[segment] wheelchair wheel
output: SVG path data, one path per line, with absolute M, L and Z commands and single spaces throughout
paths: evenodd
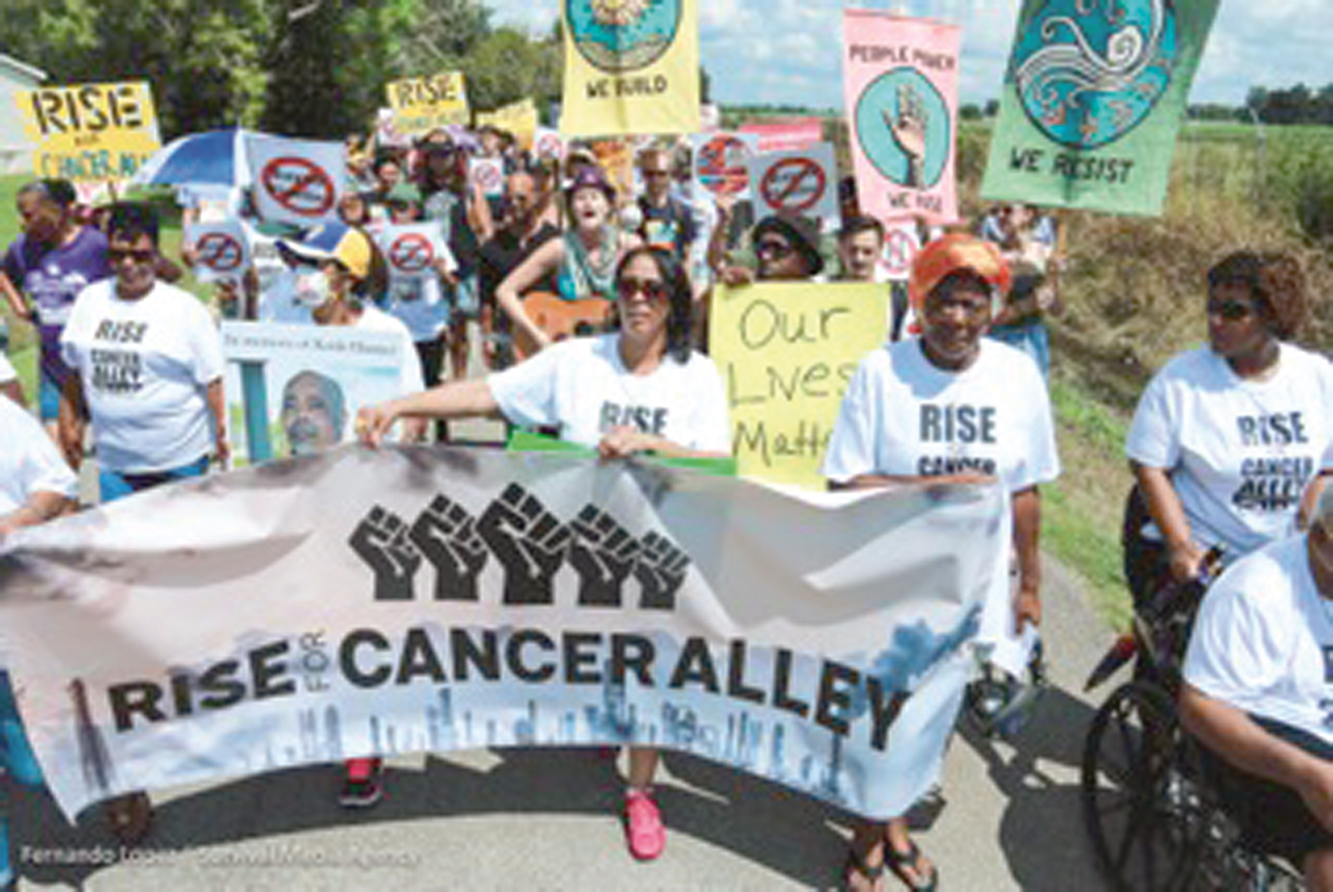
M 1186 768 L 1182 737 L 1173 704 L 1163 689 L 1152 683 L 1132 681 L 1115 690 L 1095 715 L 1086 741 L 1082 767 L 1082 793 L 1085 821 L 1100 864 L 1115 888 L 1138 892 L 1208 888 L 1212 885 L 1202 876 L 1200 835 L 1203 830 L 1199 812 L 1198 774 Z

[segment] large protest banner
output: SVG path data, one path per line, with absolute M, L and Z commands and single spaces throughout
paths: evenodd
M 79 184 L 123 183 L 129 180 L 161 145 L 152 92 L 146 81 L 42 87 L 16 91 L 14 95 L 27 137 L 34 146 L 33 171 L 37 177 L 66 179 Z
M 1007 559 L 1004 495 L 998 487 L 921 486 L 796 498 L 758 484 L 641 464 L 451 448 L 370 449 L 345 447 L 323 455 L 276 463 L 154 490 L 14 536 L 0 553 L 0 620 L 23 719 L 49 786 L 66 815 L 111 794 L 362 756 L 514 745 L 549 746 L 634 743 L 687 751 L 875 818 L 899 815 L 935 782 L 972 658 L 969 646 Z
M 955 160 L 960 29 L 952 25 L 858 9 L 844 11 L 844 77 L 846 112 L 852 135 L 851 146 L 859 198 L 862 211 L 885 220 L 919 216 L 931 223 L 949 223 L 957 219 Z
M 1000 115 L 994 131 L 981 194 L 988 199 L 1146 215 L 1161 214 L 1174 151 L 1190 88 L 1217 8 L 1217 0 L 1123 0 L 1115 4 L 1090 4 L 1074 0 L 1027 0 L 1020 15 L 1016 37 L 1001 96 Z
M 227 321 L 220 327 L 226 367 L 223 386 L 228 400 L 228 431 L 234 463 L 239 466 L 279 457 L 310 454 L 325 450 L 351 437 L 352 420 L 359 408 L 403 395 L 402 367 L 417 357 L 404 355 L 404 344 L 396 334 L 341 326 L 295 325 Z
M 565 66 L 562 109 L 559 122 L 560 133 L 566 136 L 607 136 L 627 134 L 689 134 L 701 130 L 700 100 L 698 0 L 562 0 Z
M 759 283 L 741 288 L 716 290 L 710 314 L 710 353 L 724 379 L 733 429 L 733 450 L 740 474 L 821 491 L 826 485 L 818 471 L 848 382 L 862 357 L 886 341 L 887 285 L 852 283 L 814 284 Z
M 346 150 L 343 143 L 289 139 L 252 133 L 246 140 L 248 161 L 254 180 L 253 195 L 260 216 L 266 220 L 304 226 L 337 221 L 337 207 L 346 183 Z
M 445 72 L 430 76 L 398 80 L 386 84 L 385 89 L 389 107 L 392 111 L 392 126 L 395 133 L 404 137 L 419 136 L 448 125 L 466 125 L 469 121 L 469 109 L 463 72 Z

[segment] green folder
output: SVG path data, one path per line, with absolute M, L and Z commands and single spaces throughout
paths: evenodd
M 596 450 L 525 430 L 515 429 L 508 440 L 507 451 L 520 452 L 554 453 L 592 458 L 597 456 Z M 665 458 L 649 455 L 647 460 L 665 467 L 688 469 L 715 476 L 736 476 L 736 461 L 733 457 L 719 458 Z

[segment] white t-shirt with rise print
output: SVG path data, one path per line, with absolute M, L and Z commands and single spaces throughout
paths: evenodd
M 120 473 L 146 473 L 170 470 L 193 463 L 213 451 L 214 435 L 206 401 L 207 385 L 223 376 L 223 361 L 219 334 L 205 306 L 190 293 L 159 281 L 148 294 L 134 300 L 123 300 L 115 294 L 115 278 L 88 285 L 79 295 L 60 340 L 63 358 L 81 377 L 101 467 Z
M 728 416 L 722 381 L 712 360 L 694 351 L 683 364 L 668 354 L 649 375 L 634 375 L 623 365 L 618 348 L 618 333 L 561 341 L 519 364 L 486 379 L 502 413 L 514 424 L 525 426 L 559 426 L 562 440 L 593 447 L 614 427 L 629 426 L 690 449 L 731 454 Z
M 1037 367 L 1028 356 L 1000 342 L 982 338 L 978 358 L 966 369 L 956 372 L 938 368 L 925 357 L 919 337 L 878 348 L 862 360 L 845 393 L 821 472 L 832 481 L 845 483 L 860 475 L 931 476 L 969 472 L 997 476 L 1011 492 L 1056 479 L 1060 471 L 1049 399 Z
M 1196 543 L 1205 549 L 1220 544 L 1232 559 L 1293 532 L 1295 516 L 1308 482 L 1324 469 L 1333 469 L 1333 365 L 1320 355 L 1282 343 L 1278 367 L 1272 377 L 1262 381 L 1238 377 L 1224 358 L 1205 347 L 1175 357 L 1152 379 L 1139 402 L 1125 448 L 1129 458 L 1145 466 L 1169 471 Z

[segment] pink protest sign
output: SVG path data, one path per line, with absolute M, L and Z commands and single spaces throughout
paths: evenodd
M 956 113 L 960 28 L 928 20 L 906 18 L 875 11 L 851 9 L 844 11 L 844 71 L 846 111 L 852 135 L 851 145 L 860 206 L 864 213 L 891 220 L 919 216 L 934 224 L 957 220 L 955 173 Z
M 823 120 L 818 118 L 800 118 L 780 122 L 748 123 L 740 125 L 739 132 L 754 135 L 758 138 L 758 151 L 762 154 L 773 152 L 796 151 L 802 150 L 821 142 L 823 138 Z

